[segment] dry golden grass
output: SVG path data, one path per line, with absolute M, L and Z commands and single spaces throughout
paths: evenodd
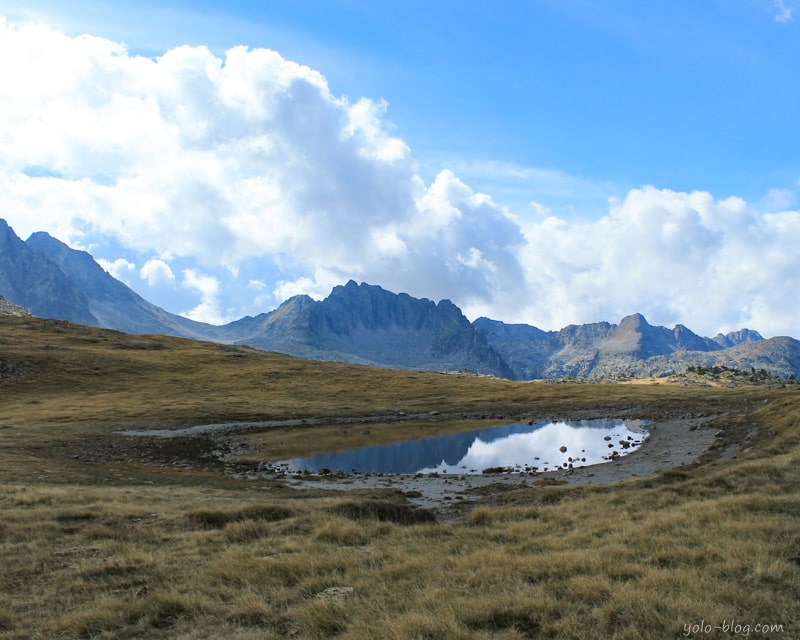
M 751 637 L 800 637 L 800 392 L 795 388 L 696 389 L 659 385 L 583 385 L 527 384 L 473 377 L 405 372 L 302 361 L 266 353 L 154 336 L 132 336 L 37 320 L 1 318 L 0 323 L 0 511 L 0 638 L 233 638 L 455 638 L 678 638 L 691 623 L 751 625 Z M 172 463 L 177 458 L 198 462 L 207 441 L 155 443 L 144 456 L 116 431 L 122 428 L 172 427 L 231 420 L 388 414 L 398 409 L 532 417 L 632 415 L 644 417 L 717 414 L 727 442 L 758 431 L 745 454 L 639 480 L 598 487 L 539 486 L 488 494 L 458 522 L 436 522 L 410 507 L 397 491 L 292 491 L 280 481 L 236 481 L 211 463 L 195 463 L 190 471 Z M 295 427 L 277 439 L 271 434 L 251 436 L 286 450 L 335 446 L 342 427 Z M 370 442 L 462 427 L 444 421 L 370 425 Z M 784 633 L 755 633 L 756 623 L 782 624 Z M 726 637 L 734 634 L 715 631 L 690 637 Z M 362 437 L 355 426 L 346 441 Z

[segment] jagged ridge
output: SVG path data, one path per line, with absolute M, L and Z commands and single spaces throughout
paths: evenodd
M 713 339 L 699 336 L 680 324 L 671 329 L 650 325 L 640 313 L 623 318 L 617 326 L 607 322 L 583 325 L 571 325 L 557 332 L 530 331 L 528 325 L 509 325 L 482 317 L 474 322 L 475 327 L 486 336 L 489 343 L 509 364 L 517 379 L 576 377 L 601 378 L 620 376 L 660 376 L 683 371 L 689 366 L 726 366 L 739 369 L 762 368 L 781 377 L 797 376 L 800 365 L 800 342 L 784 337 L 766 340 L 756 331 L 745 329 L 725 335 L 720 334 Z
M 650 325 L 640 313 L 625 317 L 616 325 L 606 322 L 569 326 L 557 331 L 545 331 L 528 325 L 508 324 L 482 317 L 471 324 L 456 305 L 448 300 L 434 302 L 384 290 L 378 286 L 352 281 L 334 288 L 327 298 L 318 302 L 307 296 L 294 296 L 272 312 L 244 318 L 220 327 L 197 322 L 170 313 L 147 301 L 103 270 L 89 253 L 72 249 L 44 232 L 35 233 L 23 243 L 4 220 L 0 219 L 0 295 L 34 314 L 134 333 L 156 333 L 248 345 L 302 357 L 406 368 L 447 371 L 466 371 L 524 380 L 567 377 L 656 376 L 685 371 L 688 366 L 760 369 L 785 378 L 800 375 L 800 342 L 788 337 L 766 339 L 749 328 L 712 338 L 700 337 L 681 324 L 671 329 Z
M 373 285 L 351 281 L 343 286 L 336 286 L 326 300 L 316 302 L 305 296 L 298 296 L 287 301 L 273 312 L 248 322 L 252 334 L 238 339 L 242 344 L 315 358 L 429 370 L 465 370 L 511 378 L 513 373 L 501 358 L 454 304 L 446 299 L 436 303 L 426 299 L 417 299 L 405 294 L 395 294 Z M 243 327 L 246 321 L 239 321 Z

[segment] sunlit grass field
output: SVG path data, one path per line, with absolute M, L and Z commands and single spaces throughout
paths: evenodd
M 299 360 L 252 350 L 155 336 L 133 336 L 37 319 L 0 318 L 0 638 L 227 638 L 231 639 L 312 638 L 467 639 L 490 638 L 718 638 L 739 636 L 800 638 L 800 392 L 796 386 L 719 388 L 650 384 L 564 384 L 520 383 L 473 376 L 420 373 Z M 414 507 L 398 490 L 296 490 L 280 479 L 244 481 L 225 476 L 221 465 L 206 459 L 188 468 L 174 461 L 200 459 L 205 442 L 165 441 L 161 457 L 139 458 L 120 429 L 172 428 L 227 421 L 399 414 L 469 413 L 469 420 L 420 422 L 431 432 L 497 416 L 713 415 L 722 434 L 720 449 L 749 435 L 747 448 L 734 458 L 719 459 L 714 450 L 699 464 L 608 486 L 492 488 L 455 519 Z M 296 426 L 274 441 L 279 453 L 339 447 L 341 428 Z M 408 423 L 371 425 L 370 443 L 408 437 Z M 347 436 L 353 445 L 362 437 L 358 427 Z

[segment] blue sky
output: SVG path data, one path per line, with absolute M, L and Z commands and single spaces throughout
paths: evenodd
M 682 323 L 705 335 L 750 326 L 767 334 L 800 335 L 798 276 L 800 145 L 800 1 L 790 0 L 444 2 L 288 1 L 254 2 L 1 2 L 8 52 L 30 73 L 3 77 L 5 111 L 47 124 L 33 148 L 12 152 L 1 167 L 0 204 L 4 216 L 21 236 L 42 229 L 94 254 L 107 268 L 143 295 L 171 311 L 217 322 L 269 310 L 295 292 L 321 296 L 350 277 L 431 299 L 450 298 L 473 318 L 482 315 L 555 329 L 571 322 L 613 320 L 640 311 L 656 324 Z M 33 126 L 17 115 L 5 119 L 7 148 L 16 149 Z M 45 88 L 41 48 L 62 60 L 57 90 Z M 270 103 L 288 95 L 287 112 L 244 110 L 245 97 Z M 75 116 L 65 120 L 41 106 L 46 98 Z M 105 137 L 88 129 L 88 122 L 103 122 Z M 271 150 L 254 157 L 252 149 L 266 140 Z M 156 143 L 176 133 L 165 154 Z M 200 125 L 215 136 L 196 137 Z M 256 55 L 264 48 L 278 57 Z
M 72 34 L 89 33 L 124 42 L 132 53 L 156 56 L 179 44 L 206 45 L 219 56 L 235 45 L 275 49 L 286 58 L 320 70 L 336 94 L 386 100 L 395 134 L 408 142 L 429 180 L 445 165 L 459 163 L 475 182 L 493 185 L 493 177 L 481 178 L 481 164 L 496 164 L 495 175 L 501 167 L 545 169 L 601 183 L 621 197 L 631 187 L 648 184 L 684 191 L 708 190 L 719 197 L 738 195 L 750 201 L 763 197 L 773 187 L 793 184 L 800 173 L 800 128 L 795 114 L 800 102 L 797 62 L 800 58 L 800 6 L 791 0 L 615 1 L 576 0 L 454 1 L 432 0 L 371 1 L 171 2 L 70 2 L 33 2 L 0 4 L 6 15 L 43 20 Z

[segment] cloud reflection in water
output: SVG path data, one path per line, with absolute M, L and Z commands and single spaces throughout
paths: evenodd
M 319 471 L 324 468 L 334 471 L 372 473 L 405 474 L 438 472 L 459 473 L 481 473 L 484 469 L 495 467 L 545 470 L 602 463 L 607 461 L 613 451 L 622 456 L 632 452 L 649 436 L 645 428 L 646 420 L 604 420 L 544 422 L 533 424 L 518 423 L 485 429 L 290 460 L 279 463 L 290 471 Z

